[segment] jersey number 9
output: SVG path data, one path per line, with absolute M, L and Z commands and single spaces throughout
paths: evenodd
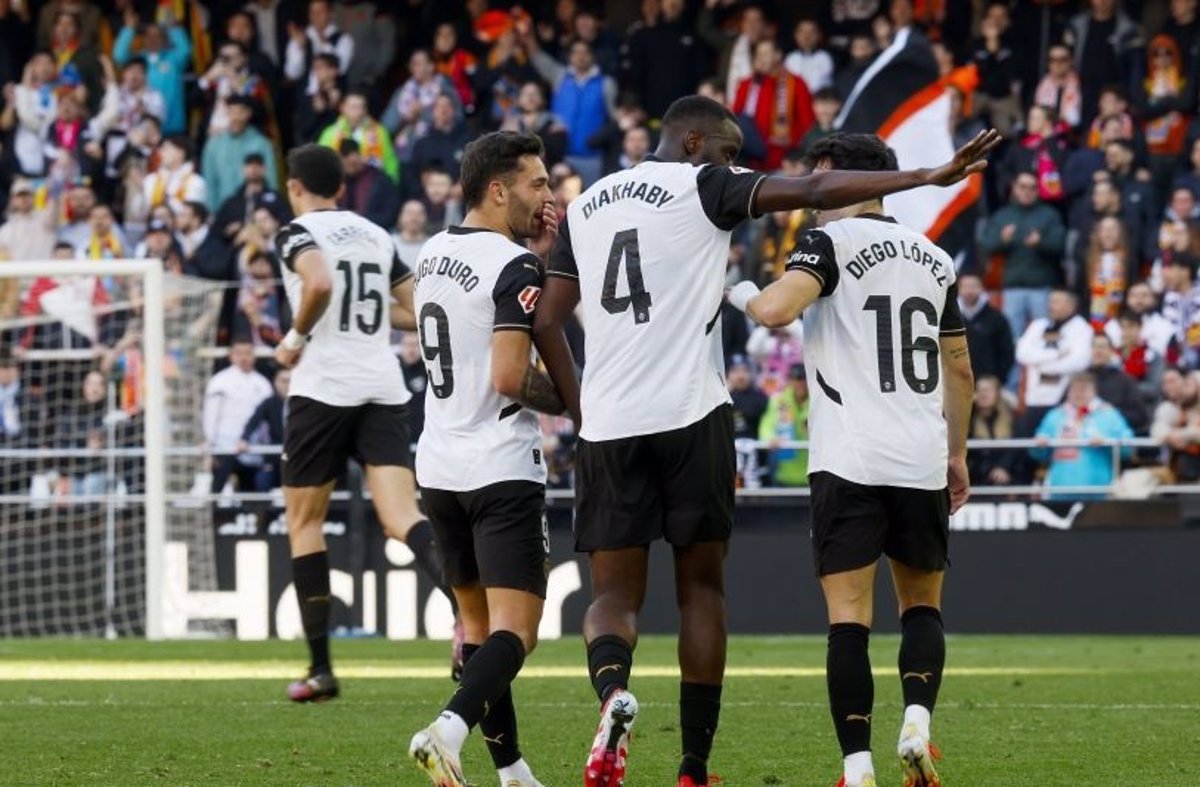
M 444 309 L 436 303 L 428 302 L 421 307 L 418 324 L 420 340 L 429 378 L 430 386 L 436 398 L 445 399 L 452 395 L 454 387 L 453 362 L 449 333 L 448 318 Z M 437 340 L 431 344 L 428 323 L 432 320 L 434 324 L 433 338 Z M 434 361 L 440 373 L 440 381 L 434 377 Z

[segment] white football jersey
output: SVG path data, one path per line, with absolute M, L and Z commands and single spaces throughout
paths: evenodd
M 788 259 L 787 270 L 804 270 L 822 282 L 821 297 L 804 312 L 805 364 L 811 399 L 809 473 L 824 471 L 858 484 L 937 490 L 947 486 L 947 428 L 943 414 L 939 337 L 966 333 L 957 301 L 956 275 L 951 257 L 924 236 L 880 215 L 837 220 L 819 229 L 805 232 Z
M 292 375 L 289 395 L 307 397 L 333 406 L 348 407 L 369 403 L 406 404 L 411 397 L 390 344 L 390 305 L 392 288 L 413 274 L 399 259 L 390 234 L 366 219 L 349 211 L 325 210 L 303 214 L 281 229 L 276 239 L 277 252 L 283 264 L 284 285 L 294 313 L 300 306 L 304 280 L 294 269 L 294 262 L 302 252 L 318 248 L 323 254 L 334 286 L 330 304 L 309 335 L 309 340 Z
M 579 279 L 585 362 L 581 387 L 582 439 L 600 441 L 664 432 L 693 424 L 730 399 L 725 383 L 720 318 L 732 229 L 752 214 L 754 196 L 766 175 L 730 167 L 663 162 L 651 157 L 635 167 L 601 179 L 572 202 L 560 230 L 547 274 Z
M 428 240 L 418 255 L 414 302 L 423 354 L 428 373 L 425 419 L 416 454 L 416 475 L 420 486 L 451 491 L 469 491 L 503 481 L 531 481 L 545 484 L 546 476 L 538 414 L 496 391 L 492 379 L 492 338 L 495 331 L 511 330 L 530 331 L 542 283 L 542 262 L 526 249 L 497 232 L 474 228 L 452 227 Z

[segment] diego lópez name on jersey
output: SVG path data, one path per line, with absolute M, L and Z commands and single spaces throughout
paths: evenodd
M 422 487 L 463 492 L 505 481 L 531 481 L 544 485 L 547 473 L 541 453 L 541 433 L 538 415 L 497 392 L 492 381 L 491 346 L 494 331 L 532 329 L 534 308 L 541 291 L 543 270 L 539 258 L 498 232 L 474 228 L 452 227 L 427 241 L 417 258 L 414 303 L 423 355 L 429 372 L 429 394 L 426 399 L 424 429 L 419 440 L 416 464 L 417 480 Z

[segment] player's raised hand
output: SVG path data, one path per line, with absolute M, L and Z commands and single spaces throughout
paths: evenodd
M 987 165 L 986 157 L 997 147 L 1001 140 L 1000 134 L 993 128 L 979 133 L 970 141 L 957 150 L 951 161 L 929 171 L 929 184 L 945 187 L 956 183 L 971 174 L 982 171 Z
M 539 257 L 547 259 L 557 236 L 558 226 L 558 218 L 555 205 L 551 200 L 543 204 L 542 211 L 533 218 L 533 233 L 530 239 L 530 250 Z
M 950 497 L 950 513 L 954 514 L 968 501 L 970 494 L 970 483 L 965 457 L 950 457 L 948 464 L 948 489 Z

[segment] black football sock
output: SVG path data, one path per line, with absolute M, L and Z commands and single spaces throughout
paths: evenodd
M 604 635 L 593 640 L 587 647 L 589 675 L 597 695 L 602 704 L 614 689 L 627 689 L 633 657 L 632 647 L 622 638 L 615 635 Z
M 458 715 L 472 730 L 486 716 L 496 702 L 510 690 L 510 684 L 519 672 L 525 657 L 525 648 L 520 638 L 510 631 L 496 631 L 472 655 L 471 662 L 465 665 L 459 687 L 446 706 L 446 710 Z
M 489 710 L 479 722 L 479 728 L 497 770 L 507 767 L 517 762 L 522 757 L 519 747 L 517 719 L 510 686 L 506 692 L 491 704 Z M 479 645 L 463 644 L 463 660 L 465 666 L 479 649 Z
M 838 623 L 830 626 L 827 654 L 827 684 L 831 711 L 837 736 L 844 756 L 870 750 L 871 716 L 873 709 L 874 688 L 868 649 L 869 643 L 869 628 L 858 623 Z
M 682 759 L 678 775 L 690 777 L 698 785 L 708 785 L 707 765 L 719 719 L 722 687 L 718 685 L 682 682 L 680 686 L 680 724 L 682 739 Z
M 919 705 L 933 712 L 940 686 L 945 662 L 945 643 L 942 619 L 939 610 L 928 606 L 916 606 L 905 611 L 901 618 L 902 636 L 898 662 L 905 707 Z
M 330 670 L 329 644 L 328 632 L 331 606 L 329 567 L 327 552 L 323 551 L 292 559 L 293 579 L 300 610 L 302 624 L 310 652 L 310 667 L 315 672 L 325 672 Z
M 436 545 L 432 526 L 428 520 L 421 520 L 412 526 L 405 537 L 405 544 L 413 552 L 417 566 L 447 597 L 453 607 L 457 610 L 454 594 L 445 580 L 441 558 Z

